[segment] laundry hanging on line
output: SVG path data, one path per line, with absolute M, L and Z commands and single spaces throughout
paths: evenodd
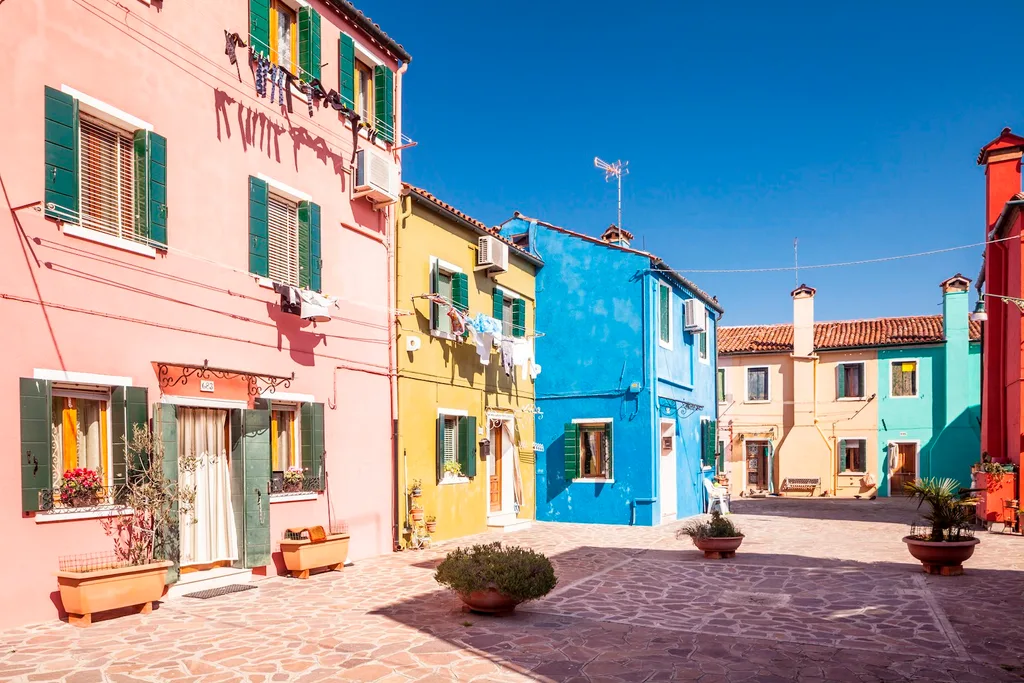
M 300 290 L 301 308 L 300 317 L 316 322 L 326 322 L 332 320 L 328 309 L 339 306 L 337 297 L 329 296 L 325 296 L 317 292 L 306 290 Z
M 225 53 L 229 58 L 230 64 L 235 65 L 238 76 L 239 82 L 242 82 L 236 51 L 236 47 L 246 47 L 246 43 L 244 43 L 237 32 L 232 33 L 225 29 L 224 31 L 225 37 Z

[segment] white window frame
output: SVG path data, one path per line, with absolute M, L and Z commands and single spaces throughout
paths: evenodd
M 673 294 L 671 286 L 659 280 L 658 285 L 657 300 L 656 304 L 658 313 L 657 318 L 658 325 L 657 329 L 658 341 L 660 347 L 669 350 L 673 349 L 673 341 L 674 337 L 673 330 Z M 668 341 L 661 338 L 662 320 L 661 293 L 663 289 L 668 291 L 668 303 L 667 307 L 668 319 Z
M 727 404 L 728 388 L 728 384 L 729 374 L 726 367 L 721 367 L 721 366 L 716 369 L 716 401 L 721 405 Z M 722 382 L 723 394 L 720 400 L 717 395 L 718 392 L 717 381 L 718 372 L 722 374 Z
M 106 384 L 92 384 L 85 388 L 94 388 L 95 392 L 81 389 L 84 385 L 80 383 L 74 383 L 69 387 L 64 387 L 61 382 L 54 382 L 51 386 L 51 403 L 49 407 L 51 415 L 51 431 L 53 427 L 52 422 L 52 397 L 63 397 L 106 402 L 106 423 L 103 430 L 107 436 L 107 443 L 100 447 L 106 452 L 106 461 L 102 468 L 103 474 L 102 481 L 104 487 L 110 487 L 113 482 L 113 443 L 112 418 L 112 392 L 113 386 Z M 108 503 L 98 506 L 102 508 L 114 508 L 121 507 L 112 503 Z M 100 393 L 105 391 L 105 399 Z M 64 455 L 60 455 L 61 463 Z
M 894 399 L 913 399 L 920 398 L 921 394 L 921 389 L 920 385 L 921 377 L 921 365 L 920 358 L 914 358 L 898 359 L 888 359 L 888 373 L 889 377 L 887 390 L 889 398 Z M 895 363 L 906 363 L 911 362 L 915 363 L 915 393 L 912 395 L 898 396 L 893 394 L 892 387 L 892 368 Z M 911 443 L 908 441 L 901 441 L 898 443 Z
M 462 268 L 456 265 L 434 256 L 429 256 L 428 284 L 428 291 L 431 287 L 435 267 L 440 273 L 442 271 L 450 275 L 465 272 Z M 446 332 L 436 329 L 437 322 L 433 316 L 433 306 L 429 305 L 428 312 L 429 335 L 433 337 L 452 341 L 456 341 L 458 338 L 450 332 Z
M 494 286 L 494 293 L 501 293 L 504 300 L 503 303 L 503 311 L 504 309 L 504 301 L 514 302 L 517 298 L 523 300 L 525 305 L 526 298 L 522 295 L 515 291 L 503 286 Z M 511 316 L 508 322 L 509 329 L 513 327 Z M 501 322 L 504 331 L 506 320 L 505 322 L 504 317 Z M 510 333 L 509 337 L 515 336 Z
M 868 472 L 868 445 L 871 439 L 867 436 L 856 435 L 852 436 L 836 436 L 836 471 L 838 476 L 865 476 Z M 864 470 L 860 471 L 849 470 L 845 471 L 840 469 L 839 442 L 851 440 L 862 441 L 864 444 L 863 459 L 864 457 Z
M 844 361 L 837 363 L 837 370 L 835 374 L 837 401 L 852 402 L 861 402 L 866 400 L 867 394 L 866 381 L 867 377 L 866 370 L 866 361 Z M 862 395 L 853 397 L 840 397 L 838 394 L 838 377 L 839 367 L 849 365 L 861 365 L 861 373 Z M 890 389 L 891 387 L 891 378 L 890 380 Z
M 258 173 L 257 178 L 265 182 L 269 188 L 273 188 L 276 192 L 275 193 L 297 203 L 303 201 L 311 202 L 313 198 L 310 194 L 301 191 L 286 184 L 276 180 L 262 173 Z
M 609 439 L 609 469 L 607 477 L 578 477 L 573 479 L 571 483 L 590 483 L 611 484 L 615 483 L 614 474 L 615 460 L 615 456 L 613 439 Z M 615 421 L 611 417 L 603 418 L 579 418 L 570 420 L 572 424 L 581 426 L 600 425 L 610 425 Z M 582 463 L 581 461 L 580 471 L 582 474 Z
M 772 391 L 771 366 L 765 365 L 759 365 L 746 367 L 744 390 L 745 403 L 750 404 L 766 404 L 771 402 Z M 767 370 L 766 383 L 766 392 L 767 398 L 763 400 L 755 400 L 750 398 L 749 386 L 749 375 L 752 370 L 763 370 Z
M 709 330 L 707 329 L 703 332 L 697 333 L 697 343 L 695 344 L 699 362 L 706 365 L 710 365 L 710 348 L 711 342 Z M 700 338 L 703 334 L 705 341 L 703 354 L 700 349 Z M 705 315 L 707 311 L 705 307 Z
M 458 438 L 458 425 L 460 420 L 469 416 L 468 410 L 443 408 L 437 408 L 437 416 L 440 418 L 451 417 L 456 418 L 456 425 L 455 429 L 456 439 Z M 445 472 L 437 485 L 467 484 L 471 481 L 466 475 L 455 475 Z M 456 440 L 455 449 L 455 457 L 457 462 L 458 456 L 458 443 Z

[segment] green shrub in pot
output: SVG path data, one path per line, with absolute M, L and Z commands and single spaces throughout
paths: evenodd
M 462 596 L 467 596 L 479 591 L 495 591 L 518 603 L 542 597 L 555 588 L 557 581 L 553 567 L 547 557 L 534 551 L 516 546 L 502 547 L 499 542 L 476 545 L 468 549 L 459 548 L 449 553 L 434 572 L 436 581 Z

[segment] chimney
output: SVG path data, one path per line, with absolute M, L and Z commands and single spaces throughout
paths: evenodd
M 607 243 L 629 248 L 634 235 L 628 231 L 612 223 L 604 232 L 601 236 L 601 240 Z
M 1000 135 L 982 148 L 977 159 L 977 164 L 986 166 L 986 233 L 990 230 L 998 218 L 1006 203 L 1022 190 L 1021 183 L 1021 159 L 1024 152 L 1024 138 L 1011 133 L 1009 127 L 1003 129 Z
M 800 357 L 812 357 L 814 350 L 814 296 L 817 290 L 804 284 L 802 284 L 791 292 L 794 301 L 793 314 L 794 329 L 793 334 L 793 355 Z
M 945 423 L 949 425 L 968 409 L 969 385 L 969 341 L 968 292 L 971 280 L 958 273 L 940 284 L 943 294 L 943 333 L 945 341 L 944 366 L 942 370 L 945 381 Z

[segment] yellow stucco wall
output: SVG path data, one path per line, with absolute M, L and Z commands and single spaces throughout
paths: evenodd
M 489 366 L 481 363 L 474 344 L 431 336 L 429 301 L 412 298 L 430 292 L 432 257 L 462 269 L 469 277 L 469 316 L 492 313 L 493 292 L 496 284 L 526 300 L 526 338 L 534 334 L 535 308 L 535 266 L 510 250 L 508 271 L 492 278 L 475 271 L 479 233 L 407 196 L 403 198 L 396 239 L 397 307 L 413 313 L 398 318 L 397 338 L 398 360 L 398 478 L 400 531 L 406 526 L 408 486 L 417 479 L 422 482 L 423 494 L 419 500 L 427 515 L 436 516 L 438 525 L 432 540 L 446 540 L 484 531 L 487 527 L 489 488 L 486 462 L 477 452 L 477 475 L 467 482 L 438 483 L 436 473 L 436 434 L 438 409 L 464 411 L 477 419 L 477 441 L 488 436 L 488 413 L 513 416 L 524 497 L 518 519 L 534 519 L 535 504 L 534 441 L 534 382 L 516 369 L 511 378 L 505 375 L 496 349 L 491 355 Z M 412 352 L 406 350 L 408 337 L 419 337 L 420 348 Z

